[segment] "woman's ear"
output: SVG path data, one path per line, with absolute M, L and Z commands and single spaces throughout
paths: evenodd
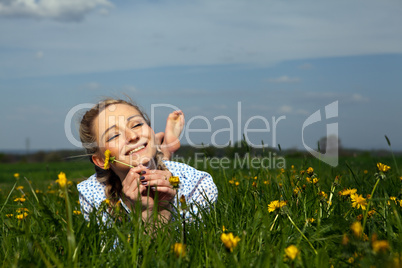
M 92 155 L 92 160 L 95 165 L 103 169 L 104 169 L 104 160 L 96 154 Z

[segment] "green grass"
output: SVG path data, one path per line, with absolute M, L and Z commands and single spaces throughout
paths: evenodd
M 91 221 L 86 222 L 81 215 L 74 214 L 79 208 L 76 183 L 92 174 L 93 169 L 89 163 L 19 164 L 0 165 L 1 190 L 0 195 L 0 267 L 131 267 L 135 266 L 152 267 L 342 267 L 362 266 L 395 267 L 402 251 L 402 208 L 400 202 L 402 198 L 400 172 L 394 163 L 402 167 L 402 158 L 390 158 L 350 157 L 341 159 L 339 167 L 333 168 L 312 158 L 304 159 L 298 158 L 286 159 L 286 167 L 283 171 L 279 169 L 219 169 L 205 168 L 213 177 L 219 191 L 218 201 L 210 211 L 204 213 L 191 224 L 186 224 L 186 256 L 179 258 L 171 251 L 175 242 L 183 242 L 182 227 L 179 221 L 172 222 L 150 233 L 136 215 L 122 215 L 109 227 L 97 224 L 101 212 L 91 214 Z M 365 198 L 371 193 L 377 181 L 377 187 L 371 199 L 367 199 L 375 213 L 369 217 L 366 210 L 354 208 L 349 196 L 341 196 L 337 193 L 346 188 L 353 188 Z M 230 233 L 241 239 L 231 253 L 221 241 L 222 232 Z M 69 185 L 67 194 L 54 183 L 60 170 L 64 172 L 73 183 Z M 362 226 L 366 215 L 364 235 L 356 236 L 350 227 L 361 218 Z M 378 180 L 377 161 L 391 166 L 384 179 Z M 308 167 L 313 167 L 318 183 L 307 183 L 306 174 L 300 175 L 300 171 L 306 171 Z M 291 245 L 295 245 L 300 252 L 294 260 L 285 257 L 285 249 Z M 285 206 L 270 213 L 267 206 L 274 200 L 282 200 L 287 202 Z M 15 217 L 18 208 L 28 208 L 27 216 L 22 221 Z M 15 189 L 9 194 L 15 183 L 14 173 L 21 174 L 17 184 L 25 187 L 21 190 Z M 377 242 L 383 240 L 389 247 L 379 251 L 374 250 Z M 22 203 L 13 201 L 20 197 L 24 192 L 26 201 Z M 295 187 L 300 187 L 301 191 L 295 194 Z M 389 202 L 391 196 L 396 197 L 396 201 Z M 28 184 L 23 177 L 32 182 Z
M 15 182 L 14 174 L 19 173 L 21 178 L 26 178 L 32 182 L 33 186 L 43 188 L 43 186 L 48 185 L 52 181 L 56 180 L 59 173 L 63 171 L 72 179 L 75 181 L 81 181 L 93 174 L 94 170 L 93 166 L 90 162 L 76 161 L 69 162 L 40 163 L 8 163 L 6 164 L 0 163 L 0 188 L 4 193 L 11 189 Z M 22 186 L 28 186 L 23 180 L 21 180 Z

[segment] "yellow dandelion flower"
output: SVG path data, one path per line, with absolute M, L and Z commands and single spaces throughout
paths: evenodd
M 110 199 L 105 199 L 104 201 L 107 206 L 110 206 Z
M 173 247 L 173 251 L 175 255 L 177 258 L 184 257 L 186 254 L 186 245 L 181 243 L 175 243 Z
M 252 187 L 257 187 L 257 182 L 254 181 L 252 184 Z
M 267 180 L 265 181 L 264 182 L 265 185 L 269 185 L 271 183 Z
M 66 186 L 67 182 L 67 180 L 66 176 L 64 172 L 60 172 L 58 175 L 58 180 L 56 180 L 56 183 L 58 183 L 62 189 L 63 188 Z
M 310 166 L 307 170 L 307 174 L 310 176 L 312 176 L 314 172 L 314 169 L 311 167 Z
M 268 206 L 268 212 L 270 212 L 270 213 L 274 211 L 278 208 L 279 204 L 279 201 L 278 200 L 274 200 L 273 202 L 272 200 Z
M 110 150 L 107 149 L 104 154 L 105 159 L 104 162 L 104 169 L 107 170 L 110 168 L 110 164 L 112 164 L 114 162 L 115 158 L 116 157 L 112 157 L 111 154 Z
M 361 237 L 362 233 L 363 233 L 363 229 L 361 224 L 360 221 L 357 221 L 353 223 L 350 228 L 353 232 L 356 237 Z
M 294 165 L 291 165 L 291 169 L 294 169 Z
M 256 177 L 255 175 L 254 180 L 257 180 L 257 176 Z
M 16 215 L 16 217 L 18 220 L 22 220 L 28 216 L 28 213 L 24 212 L 24 213 Z
M 368 212 L 368 217 L 374 216 L 373 215 L 377 212 L 375 210 L 371 210 L 369 211 Z
M 354 262 L 354 258 L 352 257 L 351 256 L 348 260 L 349 263 L 353 263 Z
M 361 208 L 363 210 L 365 210 L 367 205 L 367 203 L 366 199 L 361 196 L 363 195 L 354 194 L 352 195 L 351 196 L 352 206 L 358 209 Z
M 391 169 L 391 167 L 381 163 L 377 163 L 377 166 L 378 170 L 385 173 L 386 172 L 390 169 Z
M 285 255 L 292 260 L 293 260 L 298 256 L 300 252 L 298 248 L 296 246 L 292 245 L 291 245 L 285 249 Z
M 391 200 L 386 202 L 388 203 L 386 204 L 390 205 L 391 204 L 390 201 L 393 201 L 396 205 L 397 203 L 397 198 L 393 196 L 392 195 L 389 199 Z
M 293 190 L 293 194 L 296 195 L 301 191 L 300 187 L 296 186 Z
M 240 240 L 241 240 L 240 238 L 236 236 L 236 237 L 231 233 L 225 234 L 227 233 L 222 233 L 221 236 L 221 240 L 227 249 L 231 251 L 229 252 L 233 252 L 233 250 L 237 245 Z
M 16 190 L 23 190 L 24 188 L 24 186 L 20 186 L 16 187 Z
M 222 228 L 222 232 L 225 232 L 227 230 L 223 224 Z
M 171 176 L 169 179 L 169 183 L 175 188 L 177 188 L 180 182 L 180 181 L 179 177 L 175 176 Z
M 341 197 L 342 196 L 345 196 L 350 195 L 348 196 L 355 194 L 357 191 L 357 189 L 351 188 L 353 189 L 347 188 L 349 189 L 345 189 L 340 192 Z
M 16 212 L 20 213 L 25 212 L 29 212 L 29 209 L 25 208 L 20 208 L 16 209 Z
M 75 215 L 81 215 L 81 211 L 77 210 L 74 210 L 73 213 Z
M 233 180 L 229 180 L 230 185 L 231 184 L 234 184 L 235 181 Z
M 14 173 L 14 176 L 17 180 L 20 176 L 20 174 L 18 173 Z
M 288 203 L 285 201 L 281 201 L 275 200 L 271 202 L 270 203 L 268 206 L 268 212 L 270 212 L 270 213 L 276 210 L 277 209 L 279 209 L 286 205 Z
M 22 203 L 26 201 L 27 200 L 23 197 L 18 198 L 14 199 L 14 202 L 21 202 Z
M 40 193 L 44 193 L 40 190 L 36 189 L 35 192 L 35 193 L 39 194 Z
M 312 223 L 316 220 L 313 218 L 309 218 L 306 220 L 310 223 Z
M 110 150 L 106 150 L 104 154 L 105 158 L 104 163 L 104 169 L 106 170 L 110 168 L 110 162 L 109 164 L 110 154 L 111 154 Z
M 12 214 L 6 214 L 7 215 L 5 216 L 9 218 L 15 216 Z
M 314 184 L 318 183 L 319 179 L 318 178 L 314 178 L 313 180 L 313 184 Z
M 390 249 L 390 246 L 388 241 L 384 240 L 375 240 L 377 241 L 373 241 L 372 244 L 373 251 L 377 253 L 381 251 L 384 252 L 385 252 Z
M 306 177 L 306 181 L 309 183 L 312 183 L 312 179 L 310 177 Z
M 328 196 L 324 191 L 322 191 L 318 193 L 318 195 L 324 197 L 326 200 Z
M 368 170 L 364 170 L 364 174 L 368 174 Z

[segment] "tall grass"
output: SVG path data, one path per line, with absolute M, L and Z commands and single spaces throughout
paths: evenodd
M 332 168 L 312 159 L 286 159 L 286 169 L 212 169 L 207 166 L 207 170 L 213 177 L 219 191 L 219 198 L 209 211 L 204 211 L 190 223 L 185 223 L 186 241 L 183 241 L 183 225 L 181 220 L 174 221 L 159 228 L 157 224 L 151 229 L 144 225 L 138 216 L 133 213 L 129 216 L 123 213 L 108 225 L 98 224 L 105 210 L 95 211 L 90 217 L 90 221 L 85 221 L 79 213 L 78 195 L 75 179 L 65 189 L 53 182 L 44 184 L 28 183 L 23 177 L 30 179 L 22 170 L 18 180 L 9 174 L 11 186 L 0 192 L 0 263 L 1 267 L 181 267 L 338 267 L 358 266 L 367 267 L 373 265 L 394 267 L 402 264 L 401 254 L 402 250 L 402 201 L 400 172 L 395 165 L 402 160 L 349 158 L 343 160 L 338 168 Z M 341 195 L 344 189 L 354 189 L 367 203 L 365 209 L 353 207 L 350 195 Z M 231 250 L 221 240 L 222 233 L 231 234 L 241 240 Z M 383 173 L 384 178 L 378 179 L 377 161 L 391 166 L 390 170 Z M 185 243 L 185 254 L 178 254 L 173 251 L 175 243 Z M 282 207 L 275 207 L 270 213 L 267 206 L 276 200 L 286 202 Z M 76 176 L 69 172 L 70 166 L 65 166 L 64 172 L 70 180 Z M 310 174 L 306 173 L 310 166 L 314 171 Z M 17 200 L 24 195 L 25 201 Z M 52 182 L 58 178 L 53 174 Z M 293 248 L 295 255 L 289 254 Z M 374 193 L 373 189 L 378 180 Z

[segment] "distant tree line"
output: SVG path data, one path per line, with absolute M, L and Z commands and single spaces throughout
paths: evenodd
M 201 146 L 195 147 L 188 145 L 182 145 L 174 155 L 185 158 L 194 157 L 195 154 L 202 154 L 206 157 L 227 157 L 233 159 L 237 153 L 237 157 L 244 157 L 247 153 L 251 156 L 266 156 L 274 153 L 279 156 L 292 157 L 312 157 L 306 150 L 291 149 L 282 150 L 279 148 L 274 148 L 270 147 L 266 148 L 256 148 L 249 146 L 245 141 L 240 141 L 232 145 L 221 148 L 210 146 Z M 54 151 L 40 151 L 29 154 L 20 154 L 0 153 L 0 163 L 27 162 L 54 162 L 77 161 L 88 161 L 89 157 L 84 154 L 86 154 L 84 150 L 58 150 Z M 338 140 L 338 151 L 340 157 L 347 156 L 374 156 L 378 157 L 389 156 L 390 152 L 387 150 L 370 150 L 346 149 L 340 146 L 340 140 Z M 322 138 L 317 145 L 319 149 L 322 153 L 326 153 L 326 149 L 333 149 L 333 146 L 326 146 L 335 141 Z M 393 152 L 397 155 L 402 155 L 402 152 Z

